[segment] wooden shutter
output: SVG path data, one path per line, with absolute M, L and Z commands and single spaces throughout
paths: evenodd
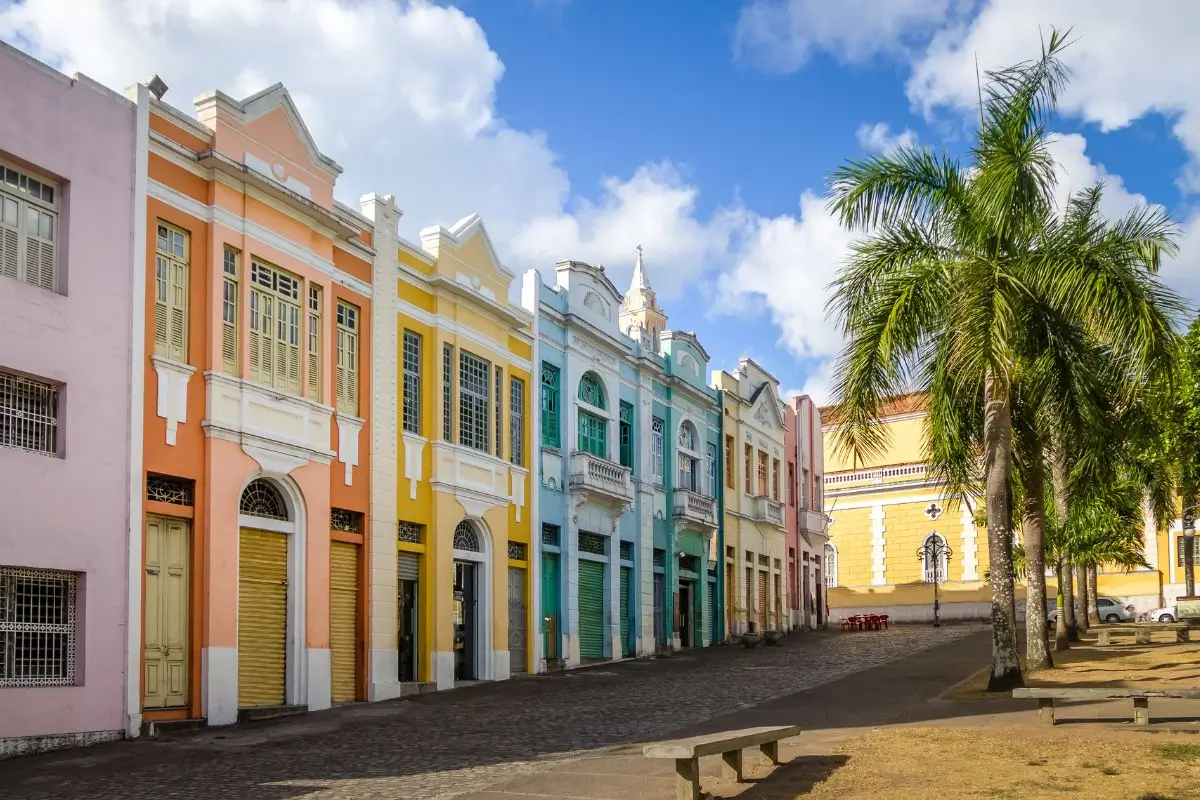
M 238 342 L 238 329 L 240 317 L 239 270 L 239 252 L 227 246 L 224 251 L 223 263 L 222 334 L 221 346 L 222 366 L 225 372 L 235 375 L 239 375 Z
M 0 195 L 0 275 L 14 279 L 18 277 L 19 251 L 19 205 L 17 200 L 9 197 Z
M 155 301 L 155 353 L 183 362 L 187 361 L 187 326 L 189 241 L 187 233 L 173 227 L 158 223 L 157 239 Z
M 320 354 L 321 350 L 321 311 L 322 299 L 321 288 L 317 286 L 310 286 L 308 296 L 307 335 L 307 363 L 306 396 L 320 402 L 321 374 Z
M 56 272 L 55 267 L 56 247 L 54 241 L 55 216 L 47 212 L 36 210 L 29 206 L 26 210 L 27 223 L 26 236 L 26 282 L 50 291 L 56 291 Z M 38 230 L 32 229 L 35 224 Z
M 338 410 L 356 415 L 358 411 L 358 343 L 359 311 L 357 307 L 340 301 L 337 306 L 336 388 L 337 394 L 336 403 Z

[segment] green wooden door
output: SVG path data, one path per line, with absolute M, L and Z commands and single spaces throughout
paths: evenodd
M 581 659 L 600 659 L 605 657 L 604 648 L 604 563 L 580 560 L 578 569 L 579 581 L 578 603 L 579 607 L 579 635 Z
M 561 660 L 563 656 L 559 652 L 559 646 L 561 630 L 559 608 L 559 557 L 557 553 L 542 553 L 541 593 L 542 613 L 542 628 L 544 640 L 544 657 L 549 661 Z
M 623 656 L 632 656 L 634 651 L 631 634 L 630 613 L 630 601 L 632 582 L 632 569 L 627 567 L 621 567 L 620 594 L 620 628 L 621 650 Z

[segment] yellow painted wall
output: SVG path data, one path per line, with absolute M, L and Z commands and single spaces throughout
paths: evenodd
M 880 424 L 887 430 L 888 441 L 884 450 L 879 456 L 856 462 L 849 453 L 837 447 L 835 443 L 836 436 L 833 429 L 824 430 L 825 475 L 835 472 L 918 462 L 923 460 L 924 449 L 924 417 L 894 419 Z

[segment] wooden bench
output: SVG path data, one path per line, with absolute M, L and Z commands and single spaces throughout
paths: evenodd
M 1105 625 L 1098 627 L 1098 638 L 1097 645 L 1102 646 L 1109 646 L 1112 642 L 1112 636 L 1133 633 L 1137 644 L 1151 644 L 1151 633 L 1158 631 L 1176 631 L 1176 642 L 1189 642 L 1189 624 L 1185 622 L 1177 622 L 1175 623 L 1142 623 L 1127 625 Z
M 774 765 L 779 765 L 779 741 L 801 734 L 801 726 L 772 726 L 731 731 L 645 745 L 643 749 L 644 757 L 650 759 L 673 759 L 675 763 L 677 800 L 700 800 L 700 778 L 698 761 L 701 757 L 720 754 L 724 763 L 724 775 L 740 783 L 743 779 L 743 749 L 757 746 L 763 755 Z
M 1200 700 L 1200 688 L 1108 688 L 1038 687 L 1017 689 L 1013 690 L 1013 697 L 1020 699 L 1037 699 L 1039 703 L 1039 715 L 1042 721 L 1052 725 L 1055 723 L 1054 700 L 1077 701 L 1092 701 L 1118 699 L 1132 699 L 1134 711 L 1133 722 L 1138 725 L 1149 725 L 1149 699 L 1154 698 L 1162 698 Z

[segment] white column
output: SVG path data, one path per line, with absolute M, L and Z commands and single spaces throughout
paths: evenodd
M 876 504 L 872 507 L 871 516 L 871 536 L 872 574 L 871 585 L 878 586 L 886 585 L 885 571 L 886 553 L 885 527 L 884 520 L 884 509 L 882 504 Z
M 978 581 L 978 534 L 973 515 L 969 506 L 964 502 L 961 506 L 960 522 L 961 526 L 961 553 L 960 560 L 962 567 L 962 581 Z
M 1159 553 L 1157 531 L 1157 525 L 1154 514 L 1148 499 L 1143 501 L 1143 551 L 1144 557 L 1151 567 L 1156 570 L 1160 569 L 1159 562 Z

